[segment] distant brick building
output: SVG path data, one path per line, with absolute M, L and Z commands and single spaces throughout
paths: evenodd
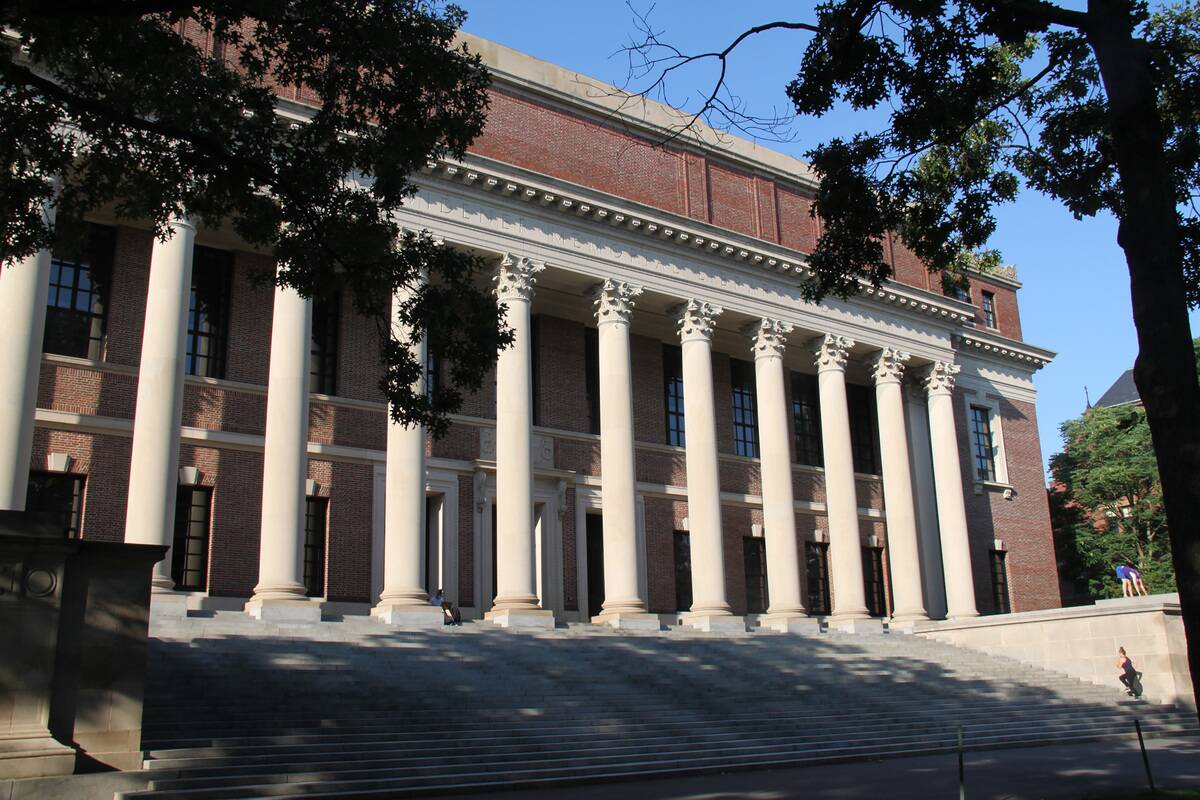
M 272 261 L 220 233 L 178 222 L 174 240 L 157 244 L 148 230 L 97 217 L 90 251 L 42 258 L 48 297 L 35 412 L 13 400 L 13 419 L 30 412 L 33 434 L 0 434 L 10 496 L 28 471 L 30 507 L 62 513 L 72 536 L 171 543 L 158 586 L 195 608 L 316 597 L 329 612 L 414 608 L 439 586 L 467 614 L 511 622 L 539 605 L 558 619 L 646 620 L 646 612 L 711 628 L 747 615 L 784 628 L 818 615 L 850 624 L 888 615 L 903 620 L 1054 607 L 1060 604 L 1037 432 L 1033 373 L 1054 355 L 1022 341 L 1013 270 L 977 276 L 951 297 L 898 240 L 885 242 L 895 281 L 848 301 L 804 302 L 798 288 L 820 224 L 809 215 L 814 180 L 803 163 L 734 138 L 712 146 L 689 138 L 655 146 L 672 119 L 662 107 L 618 112 L 589 79 L 468 36 L 495 74 L 488 126 L 463 162 L 430 163 L 401 222 L 493 258 L 518 341 L 454 420 L 449 435 L 418 450 L 389 435 L 375 328 L 346 302 L 320 297 L 315 304 L 248 280 Z M 0 297 L 16 298 L 35 258 L 0 275 Z M 0 319 L 0 333 L 33 341 L 41 331 L 15 317 Z M 170 290 L 190 270 L 190 296 Z M 305 96 L 282 101 L 303 114 Z M 431 359 L 429 381 L 445 378 Z

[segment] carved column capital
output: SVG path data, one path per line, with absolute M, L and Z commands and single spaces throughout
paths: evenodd
M 516 257 L 506 253 L 501 259 L 500 268 L 495 278 L 497 299 L 501 301 L 516 300 L 530 301 L 537 275 L 545 269 L 544 263 L 524 257 Z
M 844 371 L 849 357 L 849 350 L 855 345 L 855 341 L 847 337 L 833 334 L 828 334 L 817 340 L 813 347 L 816 365 L 819 372 L 829 370 Z
M 912 358 L 909 353 L 892 348 L 885 348 L 876 355 L 870 363 L 871 375 L 876 385 L 884 383 L 900 383 L 903 379 L 905 365 Z
M 682 343 L 693 340 L 711 340 L 716 318 L 723 312 L 723 308 L 703 301 L 689 300 L 673 310 L 672 315 L 675 319 Z
M 744 332 L 750 337 L 752 342 L 751 351 L 755 358 L 782 357 L 786 344 L 786 336 L 794 329 L 790 323 L 763 318 L 745 328 Z
M 634 306 L 636 297 L 643 292 L 643 288 L 618 280 L 606 279 L 601 283 L 592 289 L 590 295 L 596 308 L 595 314 L 598 324 L 613 322 L 628 323 Z
M 932 364 L 921 377 L 924 388 L 928 394 L 951 394 L 955 384 L 955 377 L 960 371 L 960 365 L 939 361 Z

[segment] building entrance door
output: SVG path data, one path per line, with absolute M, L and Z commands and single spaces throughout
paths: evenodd
M 587 598 L 587 608 L 588 620 L 601 613 L 605 594 L 604 571 L 603 522 L 600 514 L 587 514 L 586 520 Z

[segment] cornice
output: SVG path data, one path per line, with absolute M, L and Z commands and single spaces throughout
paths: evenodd
M 1017 276 L 1017 270 L 1015 265 L 1009 264 L 998 268 L 985 271 L 971 268 L 966 269 L 969 273 L 980 278 L 999 284 L 1008 286 L 1014 289 L 1020 289 L 1023 285 L 1019 280 Z
M 988 355 L 1006 360 L 1020 363 L 1035 371 L 1046 365 L 1057 356 L 1055 352 L 1011 339 L 980 329 L 962 331 L 954 334 L 953 340 L 957 349 L 975 355 Z
M 776 277 L 791 278 L 797 285 L 812 275 L 804 253 L 742 235 L 704 223 L 649 209 L 594 190 L 562 182 L 555 186 L 521 175 L 499 162 L 471 155 L 468 163 L 445 159 L 430 160 L 421 171 L 427 177 L 445 183 L 450 183 L 481 195 L 492 195 L 513 199 L 598 226 L 615 228 L 649 237 L 693 258 L 699 255 L 729 262 Z M 860 279 L 860 300 L 872 299 L 880 303 L 897 306 L 916 315 L 936 318 L 955 326 L 975 321 L 973 306 L 934 293 L 890 281 L 876 290 L 868 281 Z

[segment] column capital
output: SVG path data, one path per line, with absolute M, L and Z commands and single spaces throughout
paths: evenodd
M 875 384 L 892 383 L 898 383 L 902 381 L 906 364 L 911 358 L 911 354 L 897 349 L 886 347 L 873 357 L 869 363 L 872 377 Z
M 697 340 L 711 340 L 716 318 L 722 313 L 724 309 L 708 302 L 691 299 L 673 309 L 672 314 L 676 322 L 682 342 Z
M 643 288 L 620 280 L 606 279 L 591 290 L 589 294 L 596 308 L 595 314 L 598 324 L 617 322 L 628 324 L 637 296 L 643 292 Z
M 517 257 L 507 253 L 502 256 L 499 270 L 495 278 L 497 299 L 501 301 L 510 300 L 522 300 L 527 301 L 531 299 L 537 275 L 545 269 L 545 263 L 524 257 Z
M 930 365 L 921 377 L 924 388 L 929 395 L 940 394 L 951 394 L 955 384 L 955 376 L 960 372 L 961 366 L 948 362 L 938 361 Z
M 855 344 L 854 340 L 844 336 L 833 334 L 828 334 L 823 337 L 817 339 L 813 346 L 815 362 L 819 372 L 830 370 L 844 371 L 849 357 L 849 351 Z
M 786 337 L 794 328 L 790 323 L 766 318 L 761 319 L 744 328 L 744 333 L 752 339 L 751 351 L 755 358 L 782 357 L 786 344 Z

